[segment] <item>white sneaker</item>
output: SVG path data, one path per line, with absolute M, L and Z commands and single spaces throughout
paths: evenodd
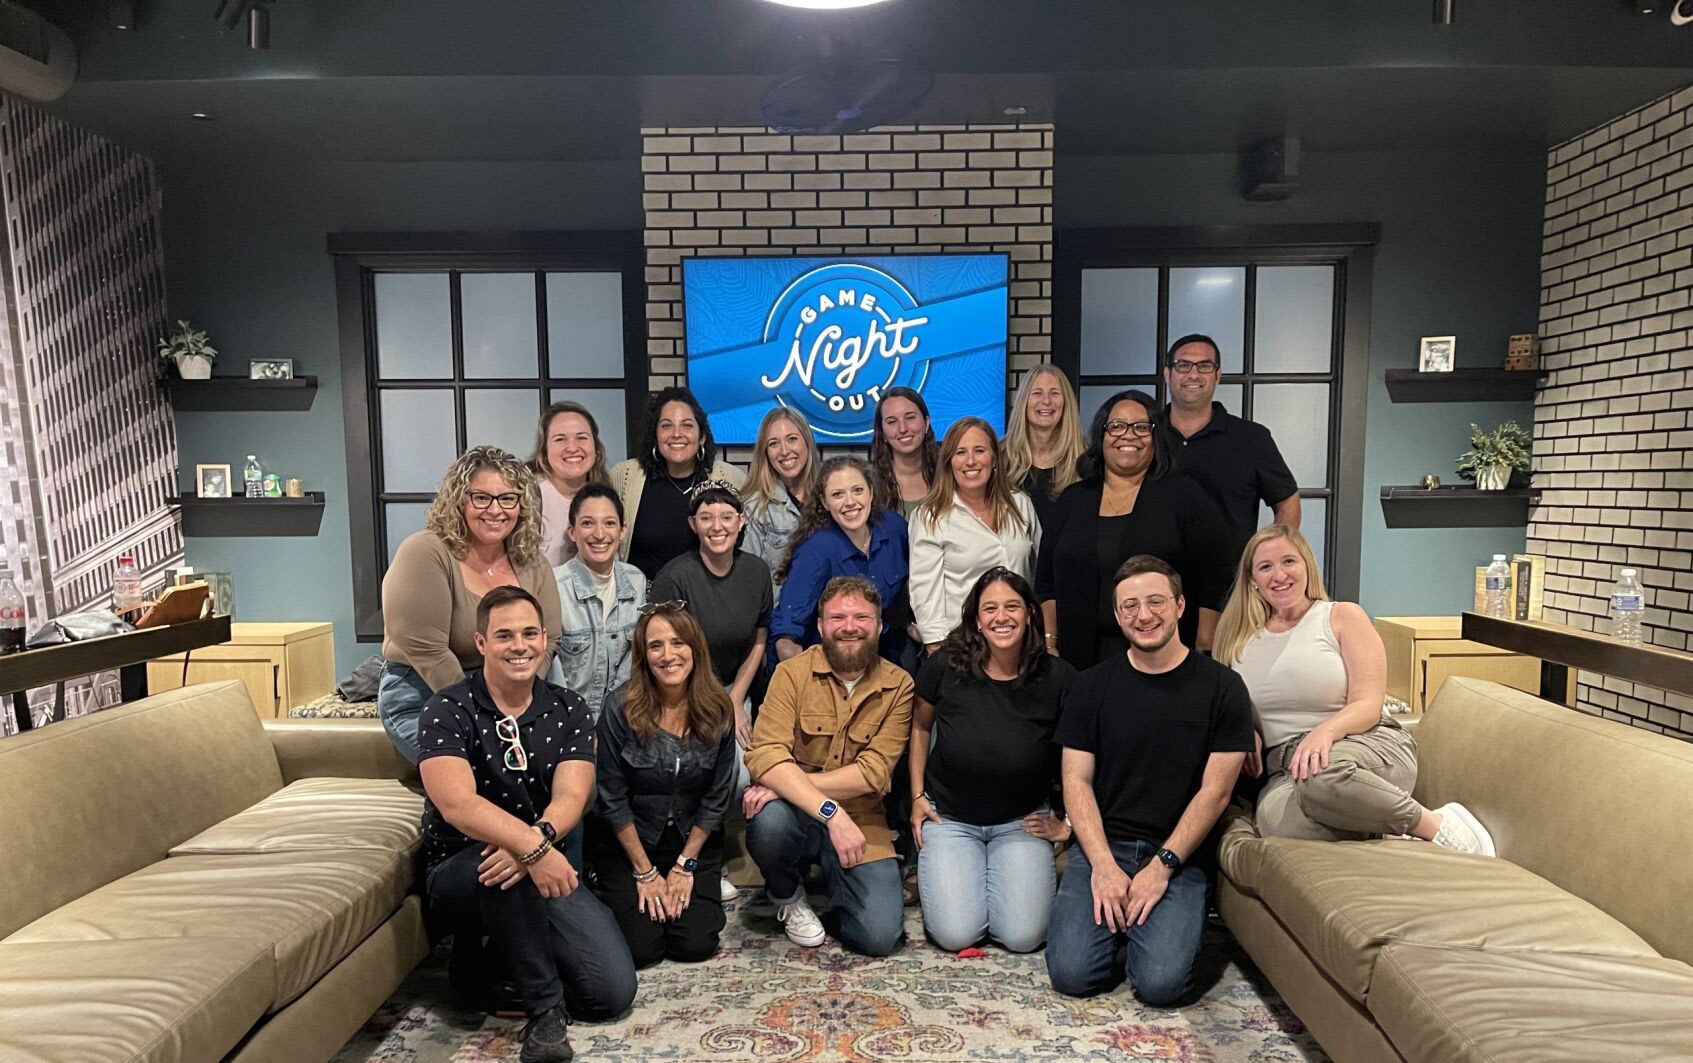
M 801 947 L 813 948 L 822 945 L 827 937 L 822 923 L 802 895 L 796 901 L 778 906 L 777 917 L 782 924 L 787 937 Z
M 725 903 L 732 901 L 738 897 L 740 892 L 730 879 L 726 871 L 720 877 L 720 900 Z
M 1453 802 L 1434 810 L 1441 818 L 1441 825 L 1432 841 L 1437 845 L 1462 853 L 1494 857 L 1498 854 L 1490 834 L 1470 811 L 1460 804 Z

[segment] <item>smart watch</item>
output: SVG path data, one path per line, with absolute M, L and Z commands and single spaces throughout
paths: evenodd
M 836 802 L 826 798 L 818 808 L 818 814 L 825 823 L 829 822 L 836 814 L 838 810 L 838 806 Z
M 699 863 L 698 858 L 680 858 L 676 863 L 675 868 L 688 875 L 693 875 L 697 870 Z
M 544 819 L 540 819 L 534 825 L 542 834 L 546 841 L 551 842 L 555 842 L 557 838 L 557 832 L 553 825 Z
M 1179 870 L 1184 862 L 1178 855 L 1168 848 L 1163 848 L 1158 851 L 1157 856 L 1161 863 L 1172 872 Z

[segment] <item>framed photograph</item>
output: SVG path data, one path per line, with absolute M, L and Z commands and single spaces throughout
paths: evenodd
M 1422 337 L 1420 343 L 1419 372 L 1446 372 L 1454 370 L 1455 336 L 1440 336 L 1438 337 Z
M 294 378 L 293 359 L 252 359 L 249 363 L 249 379 L 260 380 L 287 380 Z
M 232 498 L 231 486 L 232 482 L 231 466 L 227 464 L 196 464 L 196 495 L 201 498 Z

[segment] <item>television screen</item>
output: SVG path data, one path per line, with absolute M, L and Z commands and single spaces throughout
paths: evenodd
M 823 445 L 865 445 L 870 441 L 872 416 L 878 398 L 892 386 L 912 387 L 924 397 L 938 438 L 957 417 L 980 416 L 1003 433 L 1006 400 L 1008 259 L 1004 253 L 814 258 L 692 258 L 683 261 L 683 290 L 689 385 L 709 414 L 713 434 L 720 443 L 753 444 L 761 418 L 775 403 L 802 411 Z

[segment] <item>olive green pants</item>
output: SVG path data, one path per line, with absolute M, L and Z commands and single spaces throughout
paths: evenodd
M 1294 780 L 1287 767 L 1303 735 L 1267 750 L 1264 757 L 1266 777 L 1256 808 L 1256 824 L 1260 835 L 1317 840 L 1354 840 L 1376 835 L 1409 833 L 1425 810 L 1409 796 L 1418 775 L 1414 740 L 1397 722 L 1385 716 L 1382 722 L 1368 731 L 1340 739 L 1331 747 L 1328 767 L 1303 780 Z

